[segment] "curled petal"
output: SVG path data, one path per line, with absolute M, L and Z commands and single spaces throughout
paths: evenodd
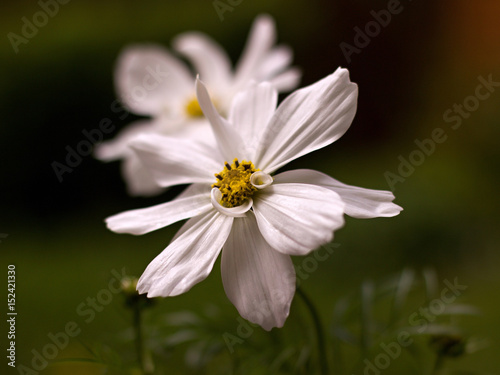
M 211 192 L 211 201 L 213 206 L 216 210 L 222 214 L 232 217 L 245 217 L 247 211 L 249 211 L 253 204 L 253 200 L 250 198 L 245 201 L 242 205 L 234 207 L 230 207 L 230 208 L 222 206 L 219 202 L 220 202 L 222 198 L 222 194 L 219 189 L 213 188 Z
M 261 171 L 256 171 L 258 172 L 255 172 L 251 175 L 250 180 L 251 184 L 258 189 L 263 189 L 273 183 L 273 177 L 266 173 Z

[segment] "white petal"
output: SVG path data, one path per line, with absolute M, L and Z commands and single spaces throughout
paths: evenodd
M 298 68 L 293 68 L 293 67 L 270 79 L 269 82 L 280 92 L 287 92 L 295 89 L 299 84 L 302 74 L 301 70 Z
M 178 139 L 183 140 L 187 140 L 204 143 L 204 144 L 209 145 L 213 148 L 217 148 L 217 143 L 214 137 L 213 133 L 212 128 L 208 120 L 204 116 L 199 118 L 187 119 L 181 123 L 179 127 L 175 128 L 173 132 L 171 128 L 167 130 L 159 133 L 169 137 Z
M 242 159 L 241 155 L 243 147 L 243 141 L 234 128 L 223 118 L 219 114 L 213 105 L 205 85 L 197 77 L 196 82 L 196 90 L 198 101 L 203 112 L 212 125 L 213 132 L 219 146 L 221 154 L 223 155 L 226 161 L 231 162 L 234 158 L 238 158 Z
M 131 148 L 135 151 L 144 165 L 150 172 L 159 185 L 165 187 L 180 184 L 198 183 L 201 182 L 211 183 L 215 181 L 214 174 L 219 172 L 223 167 L 224 160 L 213 147 L 201 143 L 188 140 L 177 139 L 154 134 L 148 134 L 139 136 L 130 143 Z
M 402 208 L 392 202 L 395 198 L 392 192 L 388 191 L 367 189 L 359 187 L 347 185 L 329 176 L 317 171 L 304 169 L 284 172 L 279 174 L 274 177 L 276 183 L 288 183 L 292 182 L 299 183 L 308 183 L 324 187 L 332 190 L 339 194 L 345 205 L 345 213 L 351 217 L 360 218 L 391 217 L 399 214 Z
M 258 67 L 257 78 L 261 81 L 267 81 L 271 78 L 283 71 L 290 65 L 293 59 L 293 53 L 290 47 L 281 45 L 270 50 L 264 57 Z
M 127 186 L 127 192 L 132 196 L 152 196 L 160 194 L 164 189 L 158 185 L 148 169 L 144 167 L 138 156 L 131 152 L 129 155 L 125 156 L 121 166 L 122 174 Z
M 137 288 L 140 294 L 148 292 L 148 297 L 173 296 L 181 294 L 187 291 L 193 286 L 208 276 L 218 255 L 228 236 L 234 219 L 211 210 L 207 213 L 190 219 L 184 226 L 182 235 L 178 237 L 161 253 L 150 263 L 139 280 Z
M 244 50 L 235 70 L 235 85 L 239 87 L 244 87 L 250 80 L 255 78 L 260 64 L 268 50 L 272 47 L 276 40 L 276 31 L 274 21 L 269 15 L 261 15 L 254 21 Z
M 276 182 L 272 185 L 254 194 L 254 210 L 259 228 L 267 242 L 274 248 L 283 253 L 293 255 L 303 255 L 333 240 L 333 232 L 344 225 L 344 204 L 338 194 L 326 188 L 305 184 L 278 184 Z
M 173 42 L 173 45 L 176 50 L 188 57 L 193 64 L 196 71 L 207 84 L 215 89 L 220 90 L 226 88 L 229 84 L 232 72 L 231 63 L 225 51 L 213 40 L 204 34 L 196 32 L 187 32 L 176 37 Z
M 244 147 L 245 153 L 245 157 L 252 161 L 257 150 L 262 134 L 269 122 L 275 112 L 278 98 L 277 92 L 270 83 L 265 82 L 253 86 L 237 94 L 232 103 L 228 119 L 231 124 L 237 131 L 245 141 Z
M 253 163 L 266 172 L 270 173 L 294 159 L 330 144 L 342 136 L 349 127 L 355 114 L 357 98 L 357 85 L 350 82 L 348 71 L 339 68 L 336 72 L 310 86 L 296 91 L 290 95 L 281 103 L 263 134 L 259 143 L 259 151 Z
M 212 210 L 212 207 L 208 190 L 197 189 L 185 194 L 180 198 L 177 198 L 169 202 L 147 208 L 132 210 L 121 213 L 110 217 L 106 219 L 107 226 L 111 230 L 118 233 L 128 233 L 138 235 L 144 234 L 167 226 L 175 222 L 205 213 Z
M 211 187 L 209 185 L 205 184 L 201 183 L 203 184 L 192 184 L 186 187 L 176 198 L 184 198 L 200 194 L 205 194 L 209 196 L 211 191 Z
M 158 115 L 171 100 L 192 96 L 192 84 L 194 79 L 185 65 L 166 50 L 159 46 L 153 45 L 137 45 L 129 47 L 122 52 L 118 59 L 115 72 L 116 89 L 121 100 L 132 112 L 144 115 Z
M 112 139 L 96 145 L 94 149 L 94 156 L 98 159 L 104 161 L 110 161 L 119 159 L 131 153 L 128 143 L 139 134 L 144 133 L 154 133 L 158 132 L 158 123 L 150 120 L 139 120 L 141 121 L 136 121 L 130 124 L 123 129 Z
M 210 196 L 211 186 L 204 183 L 199 184 L 191 184 L 175 198 L 178 199 L 185 198 L 190 196 L 204 193 L 208 196 Z M 170 242 L 174 242 L 176 238 L 181 236 L 184 232 L 189 229 L 186 222 L 176 233 Z
M 263 189 L 269 186 L 273 183 L 273 178 L 272 176 L 261 171 L 257 171 L 252 174 L 250 178 L 250 183 L 255 187 L 258 189 Z
M 290 257 L 274 250 L 261 235 L 257 226 L 254 215 L 249 213 L 248 217 L 234 220 L 232 230 L 223 248 L 221 265 L 223 285 L 227 296 L 235 306 L 242 317 L 269 330 L 275 327 L 282 327 L 289 313 L 290 306 L 295 290 L 295 271 Z
M 222 197 L 222 194 L 218 188 L 213 188 L 211 192 L 211 199 L 212 205 L 216 210 L 222 214 L 233 217 L 245 217 L 247 212 L 250 210 L 253 204 L 253 200 L 250 198 L 246 200 L 246 202 L 239 206 L 233 207 L 228 208 L 223 206 L 219 203 Z

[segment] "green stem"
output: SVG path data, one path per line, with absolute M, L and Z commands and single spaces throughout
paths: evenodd
M 321 373 L 323 375 L 329 375 L 328 362 L 326 352 L 325 338 L 323 332 L 323 327 L 317 310 L 310 298 L 308 297 L 300 287 L 297 287 L 297 292 L 304 302 L 308 309 L 311 315 L 316 333 L 317 344 L 319 353 L 319 362 Z
M 144 369 L 144 356 L 142 340 L 142 333 L 141 314 L 141 310 L 137 303 L 133 308 L 133 323 L 135 334 L 135 343 L 137 356 L 137 360 L 141 369 Z
M 432 374 L 434 375 L 438 375 L 443 373 L 443 369 L 444 357 L 438 354 L 438 355 L 435 362 L 434 368 Z
M 141 307 L 139 303 L 138 303 L 133 306 L 133 323 L 135 334 L 135 343 L 137 355 L 137 359 L 139 366 L 142 371 L 144 375 L 149 375 L 154 373 L 154 365 L 151 357 L 148 352 L 145 351 L 143 344 L 143 338 L 141 316 Z

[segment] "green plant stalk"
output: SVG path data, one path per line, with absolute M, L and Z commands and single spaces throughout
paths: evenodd
M 437 375 L 444 374 L 444 357 L 440 355 L 439 354 L 436 358 L 436 359 L 433 370 L 432 375 Z
M 136 303 L 133 307 L 133 323 L 135 335 L 135 343 L 137 355 L 137 360 L 140 367 L 143 372 L 143 374 L 148 375 L 153 374 L 154 370 L 154 366 L 150 358 L 145 355 L 146 353 L 144 349 L 143 342 L 143 337 L 141 315 L 141 307 L 139 303 Z
M 326 348 L 323 327 L 322 323 L 317 310 L 310 298 L 308 297 L 300 287 L 297 287 L 297 292 L 304 302 L 309 311 L 311 315 L 316 333 L 317 345 L 318 346 L 320 370 L 322 375 L 328 375 L 329 373 L 328 362 L 326 352 Z

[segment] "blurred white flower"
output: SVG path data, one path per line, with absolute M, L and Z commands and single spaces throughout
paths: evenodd
M 131 195 L 155 195 L 162 190 L 154 181 L 128 146 L 129 142 L 140 133 L 164 134 L 182 139 L 188 138 L 206 142 L 214 141 L 210 128 L 197 101 L 194 89 L 195 75 L 199 74 L 206 84 L 220 113 L 226 114 L 236 93 L 248 87 L 253 82 L 269 81 L 279 91 L 289 91 L 297 86 L 301 75 L 297 68 L 290 68 L 292 57 L 292 50 L 284 45 L 275 46 L 276 38 L 275 24 L 271 16 L 263 15 L 256 18 L 241 58 L 233 71 L 229 57 L 217 43 L 204 34 L 197 32 L 188 32 L 175 37 L 173 44 L 175 50 L 186 57 L 193 65 L 195 74 L 179 59 L 160 46 L 154 45 L 136 45 L 125 49 L 119 57 L 115 73 L 116 90 L 121 101 L 129 112 L 150 117 L 150 119 L 134 122 L 117 135 L 115 139 L 103 143 L 96 148 L 96 157 L 104 161 L 123 159 L 122 171 Z
M 402 209 L 391 201 L 395 198 L 391 192 L 365 189 L 346 185 L 322 173 L 311 170 L 296 170 L 270 175 L 291 160 L 328 145 L 340 138 L 349 128 L 356 111 L 357 85 L 350 82 L 347 70 L 339 70 L 312 85 L 294 92 L 276 109 L 277 91 L 268 83 L 260 83 L 236 95 L 226 121 L 216 110 L 203 83 L 197 80 L 196 88 L 198 101 L 213 130 L 218 147 L 148 133 L 137 138 L 131 145 L 160 186 L 168 187 L 177 184 L 193 183 L 188 189 L 173 201 L 152 207 L 126 212 L 107 218 L 108 228 L 118 233 L 144 234 L 190 217 L 166 249 L 151 262 L 138 282 L 138 291 L 151 297 L 178 295 L 187 291 L 209 274 L 222 247 L 222 278 L 226 294 L 243 317 L 269 330 L 283 325 L 288 315 L 295 288 L 295 274 L 290 255 L 304 255 L 333 240 L 333 232 L 344 225 L 344 213 L 354 217 L 367 218 L 397 215 Z

